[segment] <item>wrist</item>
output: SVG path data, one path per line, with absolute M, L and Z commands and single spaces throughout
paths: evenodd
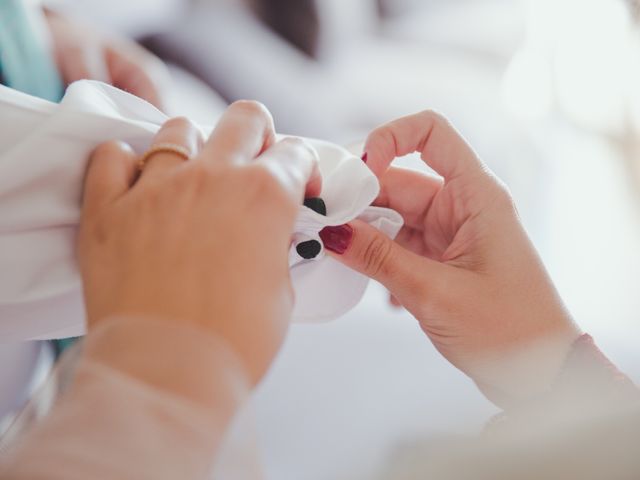
M 475 382 L 486 397 L 495 404 L 505 410 L 528 402 L 545 394 L 549 391 L 561 372 L 572 349 L 575 341 L 583 334 L 569 318 L 564 325 L 551 333 L 526 341 L 520 342 L 498 352 L 494 352 L 479 362 L 481 374 L 474 378 Z
M 201 308 L 186 306 L 181 299 L 188 295 L 184 292 L 179 292 L 174 295 L 166 295 L 165 301 L 160 304 L 157 299 L 162 294 L 152 295 L 126 286 L 122 289 L 130 295 L 124 297 L 85 295 L 85 299 L 89 331 L 99 332 L 107 325 L 119 320 L 133 324 L 129 328 L 140 322 L 148 324 L 145 328 L 150 332 L 163 331 L 171 328 L 186 332 L 193 332 L 204 339 L 215 339 L 217 343 L 216 351 L 227 351 L 237 368 L 252 387 L 258 383 L 268 368 L 279 344 L 275 348 L 269 340 L 273 336 L 264 332 L 258 335 L 246 331 L 246 318 L 260 318 L 259 312 L 253 310 L 240 312 L 238 308 L 225 308 L 219 301 Z M 265 327 L 275 322 L 264 319 L 264 313 L 262 323 Z M 150 344 L 141 348 L 154 348 Z
M 216 336 L 189 325 L 177 324 L 164 321 L 130 317 L 115 317 L 103 322 L 88 334 L 83 347 L 83 355 L 86 359 L 109 367 L 161 391 L 177 396 L 199 405 L 226 419 L 230 419 L 250 390 L 250 386 L 244 367 L 233 350 L 227 346 L 225 341 Z

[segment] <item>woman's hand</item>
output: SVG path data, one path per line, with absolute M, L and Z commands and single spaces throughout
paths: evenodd
M 394 209 L 403 215 L 406 222 L 395 243 L 365 223 L 357 221 L 347 226 L 327 229 L 321 234 L 326 246 L 345 264 L 379 281 L 387 287 L 396 300 L 411 312 L 437 348 L 447 359 L 470 376 L 493 401 L 503 405 L 542 393 L 557 374 L 571 344 L 580 334 L 567 312 L 521 224 L 509 193 L 447 121 L 432 111 L 398 119 L 375 130 L 368 138 L 365 149 L 368 165 L 381 179 L 381 193 L 375 204 Z M 438 175 L 428 175 L 389 166 L 393 158 L 419 151 L 423 159 Z
M 89 328 L 112 316 L 137 316 L 195 325 L 226 340 L 244 362 L 251 380 L 256 381 L 262 376 L 280 346 L 288 326 L 293 299 L 287 259 L 295 219 L 305 194 L 318 196 L 321 186 L 315 151 L 301 140 L 289 139 L 276 143 L 271 115 L 259 103 L 237 102 L 227 110 L 209 139 L 203 144 L 199 131 L 185 119 L 175 119 L 166 123 L 155 138 L 154 144 L 177 144 L 191 152 L 192 158 L 187 162 L 177 154 L 164 152 L 151 155 L 138 179 L 135 154 L 125 145 L 113 142 L 100 146 L 93 155 L 86 179 L 82 220 L 79 236 L 79 257 L 84 285 Z
M 111 84 L 146 100 L 162 110 L 163 106 L 162 92 L 169 82 L 168 71 L 162 61 L 134 42 L 128 39 L 112 37 L 98 33 L 93 29 L 53 12 L 47 11 L 46 14 L 52 38 L 57 65 L 66 84 L 83 79 L 99 80 Z

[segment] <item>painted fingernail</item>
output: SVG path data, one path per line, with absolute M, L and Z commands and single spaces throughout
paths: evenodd
M 368 153 L 366 152 L 364 152 L 361 158 L 364 163 L 366 164 L 368 160 Z
M 323 242 L 325 247 L 329 250 L 340 255 L 344 254 L 350 245 L 353 237 L 353 229 L 350 225 L 344 224 L 346 225 L 326 227 L 320 231 L 319 235 Z

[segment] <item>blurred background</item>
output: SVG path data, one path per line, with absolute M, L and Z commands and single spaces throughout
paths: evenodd
M 640 382 L 640 15 L 632 0 L 190 0 L 55 0 L 52 5 L 108 29 L 134 37 L 173 66 L 176 111 L 212 124 L 224 104 L 243 97 L 260 100 L 273 112 L 279 132 L 322 138 L 349 145 L 362 141 L 370 129 L 397 116 L 433 108 L 449 116 L 494 171 L 510 186 L 525 224 L 575 318 L 619 367 Z M 415 440 L 442 432 L 477 432 L 495 411 L 468 380 L 439 357 L 408 314 L 389 308 L 384 290 L 373 284 L 361 305 L 343 319 L 328 325 L 296 325 L 270 377 L 261 387 L 254 404 L 260 447 L 270 480 L 370 478 Z M 406 158 L 404 164 L 422 169 L 418 159 Z

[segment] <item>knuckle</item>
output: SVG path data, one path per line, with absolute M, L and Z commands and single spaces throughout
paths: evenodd
M 378 127 L 369 134 L 367 141 L 368 149 L 378 149 L 383 151 L 386 156 L 394 157 L 399 148 L 398 142 L 395 134 L 393 124 L 389 123 Z
M 376 236 L 372 240 L 365 248 L 362 253 L 363 266 L 365 274 L 372 277 L 376 277 L 388 270 L 390 262 L 390 258 L 392 253 L 392 244 L 386 237 L 380 236 Z
M 265 105 L 260 102 L 252 100 L 238 100 L 232 104 L 228 109 L 239 112 L 260 118 L 266 120 L 270 121 L 271 115 Z
M 224 169 L 213 166 L 205 162 L 192 162 L 192 172 L 191 174 L 195 181 L 203 184 L 207 184 L 214 180 L 217 176 L 221 174 Z
M 191 120 L 186 117 L 182 116 L 177 116 L 179 117 L 174 117 L 168 120 L 163 124 L 163 128 L 178 128 L 186 130 L 196 129 L 195 124 Z
M 264 195 L 265 199 L 269 198 L 279 189 L 275 178 L 268 169 L 259 167 L 256 165 L 251 168 L 247 168 L 245 174 L 247 177 L 247 181 L 253 190 L 257 192 L 261 195 Z
M 247 176 L 246 180 L 251 186 L 257 201 L 261 204 L 271 208 L 284 209 L 291 203 L 284 189 L 278 179 L 267 169 L 257 164 L 249 168 L 245 172 Z
M 509 188 L 503 181 L 497 180 L 497 185 L 494 200 L 496 206 L 510 210 L 516 211 L 516 209 L 514 200 Z
M 148 212 L 153 212 L 160 208 L 166 195 L 172 196 L 180 192 L 182 186 L 181 182 L 173 182 L 168 186 L 163 182 L 148 182 L 145 186 L 143 195 L 141 195 L 141 199 L 140 206 Z
M 307 141 L 301 138 L 297 137 L 289 137 L 281 141 L 285 146 L 292 149 L 297 156 L 306 157 L 314 161 L 318 161 L 318 156 L 317 152 L 313 146 Z
M 106 157 L 110 157 L 121 153 L 125 147 L 124 143 L 116 140 L 112 140 L 101 144 L 97 146 L 94 150 L 91 155 L 91 161 L 97 158 Z
M 292 148 L 299 149 L 305 149 L 310 148 L 309 144 L 304 139 L 297 137 L 288 137 L 280 141 L 282 144 Z
M 427 122 L 432 124 L 437 127 L 449 127 L 451 124 L 449 120 L 445 115 L 438 111 L 430 109 L 422 111 L 418 115 L 421 117 Z
M 395 145 L 396 140 L 392 129 L 390 125 L 386 124 L 378 127 L 371 132 L 369 138 L 373 139 L 373 138 L 389 144 Z
M 207 191 L 210 187 L 214 173 L 210 167 L 205 162 L 191 162 L 186 165 L 187 168 L 183 169 L 175 178 L 171 185 L 180 192 L 190 191 L 195 195 L 199 195 Z
M 256 164 L 255 164 L 250 167 L 246 168 L 245 174 L 247 175 L 247 181 L 255 188 L 261 190 L 263 189 L 268 190 L 274 186 L 275 180 L 272 174 L 265 168 Z

